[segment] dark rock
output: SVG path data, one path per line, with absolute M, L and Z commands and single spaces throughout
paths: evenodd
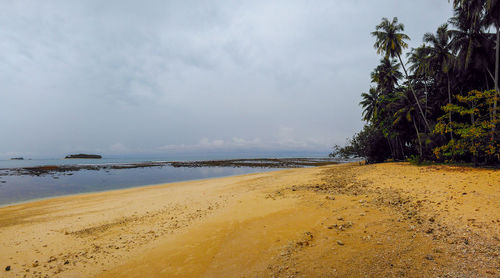
M 15 175 L 23 175 L 38 176 L 60 172 L 68 173 L 67 176 L 72 174 L 69 172 L 74 172 L 82 170 L 99 170 L 104 169 L 107 173 L 111 169 L 126 169 L 169 166 L 176 167 L 186 167 L 190 168 L 205 167 L 245 167 L 268 168 L 294 168 L 329 165 L 339 163 L 329 159 L 307 158 L 282 158 L 280 159 L 244 159 L 222 160 L 196 161 L 172 162 L 164 161 L 154 162 L 154 161 L 135 163 L 96 165 L 49 165 L 30 167 L 15 168 L 9 169 L 0 169 L 1 170 L 7 170 L 6 174 Z M 102 158 L 98 155 L 76 154 L 65 156 L 69 159 L 74 158 Z
M 434 257 L 433 256 L 428 254 L 428 255 L 425 256 L 425 259 L 430 260 L 434 260 Z
M 102 157 L 101 155 L 91 154 L 71 154 L 66 156 L 65 159 L 76 159 L 74 158 L 83 159 L 101 159 Z
M 10 160 L 24 160 L 24 158 L 22 157 L 12 157 L 14 158 L 10 158 Z
M 11 266 L 9 265 L 5 267 L 5 271 L 10 271 L 11 270 Z

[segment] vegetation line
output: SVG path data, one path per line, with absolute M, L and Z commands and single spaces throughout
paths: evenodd
M 390 21 L 385 17 L 371 34 L 375 39 L 374 47 L 382 57 L 379 64 L 371 74 L 371 85 L 368 93 L 362 93 L 363 119 L 366 123 L 363 130 L 353 136 L 344 147 L 336 145 L 330 156 L 347 158 L 352 157 L 365 158 L 369 163 L 385 161 L 386 159 L 443 162 L 472 162 L 476 165 L 481 164 L 500 164 L 500 136 L 496 127 L 499 121 L 497 116 L 498 112 L 500 51 L 500 0 L 453 0 L 454 16 L 438 28 L 435 33 L 426 33 L 423 37 L 423 45 L 406 52 L 408 71 L 401 57 L 410 37 L 404 33 L 404 25 L 395 17 Z

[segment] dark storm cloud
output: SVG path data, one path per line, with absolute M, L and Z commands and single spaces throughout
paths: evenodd
M 2 1 L 0 13 L 0 127 L 2 131 L 0 158 L 15 154 L 41 156 L 78 151 L 97 151 L 105 153 L 157 153 L 175 151 L 198 151 L 219 149 L 310 150 L 328 152 L 330 145 L 342 143 L 362 126 L 360 119 L 359 94 L 369 88 L 369 73 L 379 61 L 370 33 L 383 17 L 398 16 L 406 26 L 406 31 L 412 38 L 411 46 L 419 46 L 423 33 L 434 30 L 451 15 L 451 6 L 446 0 L 405 1 L 400 0 L 364 1 L 337 0 L 333 1 L 25 1 Z

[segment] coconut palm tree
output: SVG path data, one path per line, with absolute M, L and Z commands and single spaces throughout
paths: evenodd
M 456 9 L 464 11 L 463 13 L 467 16 L 470 22 L 474 25 L 480 25 L 478 26 L 472 26 L 476 28 L 494 26 L 496 30 L 495 63 L 495 70 L 493 78 L 496 95 L 493 106 L 493 122 L 495 126 L 492 131 L 494 135 L 496 125 L 497 103 L 498 95 L 500 92 L 499 88 L 500 46 L 500 0 L 454 0 L 453 2 Z M 489 71 L 490 76 L 493 75 Z
M 457 61 L 459 61 L 458 65 L 463 71 L 467 71 L 474 60 L 475 53 L 482 45 L 486 36 L 484 24 L 476 24 L 474 19 L 468 16 L 467 12 L 460 8 L 456 8 L 454 12 L 454 16 L 447 21 L 455 27 L 455 29 L 449 31 L 451 38 L 451 46 L 458 57 Z
M 423 40 L 430 45 L 425 48 L 426 59 L 429 67 L 437 69 L 442 73 L 448 76 L 453 64 L 455 57 L 452 52 L 451 37 L 451 33 L 448 29 L 448 24 L 442 24 L 437 30 L 436 34 L 428 33 L 424 34 Z
M 376 41 L 374 46 L 377 50 L 377 54 L 382 54 L 388 58 L 398 58 L 405 73 L 406 78 L 409 79 L 407 71 L 403 63 L 401 58 L 401 54 L 404 49 L 408 47 L 407 40 L 410 40 L 410 37 L 402 32 L 404 31 L 404 25 L 398 22 L 397 17 L 394 17 L 391 23 L 387 18 L 382 18 L 382 22 L 376 26 L 376 31 L 372 32 L 372 36 L 376 37 Z M 420 113 L 428 130 L 428 131 L 432 131 L 430 127 L 425 116 L 416 94 L 413 88 L 409 82 L 411 90 L 418 107 Z
M 399 71 L 400 65 L 395 59 L 384 58 L 380 60 L 380 63 L 371 74 L 372 83 L 377 83 L 377 89 L 381 92 L 385 93 L 392 92 L 398 84 L 398 82 L 402 77 L 402 73 Z
M 500 0 L 488 0 L 486 6 L 486 22 L 491 25 L 493 25 L 496 29 L 496 41 L 495 64 L 495 76 L 494 83 L 496 94 L 494 101 L 493 108 L 493 122 L 496 128 L 497 99 L 500 93 L 499 87 L 500 61 Z M 493 128 L 493 135 L 495 131 L 495 128 Z
M 412 123 L 415 130 L 419 147 L 418 149 L 420 157 L 422 157 L 423 153 L 421 136 L 417 126 L 417 119 L 416 115 L 417 111 L 415 108 L 415 104 L 410 95 L 408 90 L 405 91 L 407 92 L 398 94 L 399 101 L 394 104 L 396 112 L 395 111 L 394 117 L 393 126 L 398 125 L 401 121 L 405 120 L 409 123 Z
M 491 3 L 492 0 L 454 0 L 454 5 L 453 5 L 455 9 L 460 9 L 470 18 L 474 25 L 475 24 L 482 24 L 479 22 L 481 18 L 485 8 L 486 3 L 489 2 Z
M 410 65 L 408 69 L 412 73 L 415 80 L 421 80 L 424 87 L 425 101 L 424 115 L 427 117 L 428 94 L 429 92 L 427 83 L 432 75 L 431 72 L 429 60 L 429 49 L 424 43 L 422 46 L 412 49 L 410 53 L 407 54 L 408 58 L 408 62 Z
M 429 47 L 426 48 L 428 52 L 428 56 L 427 58 L 431 68 L 438 69 L 438 72 L 446 76 L 447 83 L 448 99 L 448 103 L 451 104 L 452 103 L 451 90 L 450 71 L 455 58 L 452 52 L 451 43 L 450 45 L 451 32 L 449 32 L 447 24 L 442 24 L 437 30 L 436 34 L 428 33 L 424 34 L 423 38 L 424 42 L 429 43 Z M 451 110 L 448 116 L 449 116 L 449 120 L 451 123 Z
M 378 99 L 379 95 L 377 90 L 373 87 L 371 87 L 369 91 L 369 93 L 362 93 L 361 98 L 362 96 L 362 102 L 361 100 L 360 104 L 363 108 L 363 113 L 362 115 L 364 120 L 368 122 L 372 120 L 376 117 L 378 108 Z
M 429 73 L 430 72 L 428 58 L 429 54 L 428 56 L 429 51 L 427 46 L 424 44 L 421 46 L 416 48 L 412 48 L 411 52 L 407 54 L 408 58 L 408 63 L 411 65 L 407 68 L 413 75 L 418 76 L 426 77 Z

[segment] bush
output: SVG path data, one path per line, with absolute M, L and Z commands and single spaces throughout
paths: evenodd
M 439 160 L 443 160 L 460 161 L 458 160 L 470 161 L 471 156 L 474 164 L 478 164 L 479 160 L 484 160 L 485 163 L 493 163 L 497 162 L 500 155 L 500 142 L 495 132 L 495 126 L 499 121 L 492 118 L 493 107 L 496 97 L 495 91 L 481 91 L 473 90 L 465 96 L 457 95 L 458 104 L 449 104 L 443 107 L 445 114 L 437 120 L 439 120 L 435 127 L 434 133 L 442 135 L 452 134 L 453 138 L 445 144 L 434 149 L 434 155 Z M 448 113 L 453 113 L 455 120 L 450 122 L 448 117 Z
M 374 126 L 370 124 L 363 127 L 363 130 L 356 134 L 350 139 L 347 140 L 347 144 L 343 147 L 336 145 L 329 157 L 345 158 L 343 159 L 354 158 L 365 158 L 367 163 L 371 163 L 382 162 L 389 158 L 391 154 L 388 143 L 382 132 Z

